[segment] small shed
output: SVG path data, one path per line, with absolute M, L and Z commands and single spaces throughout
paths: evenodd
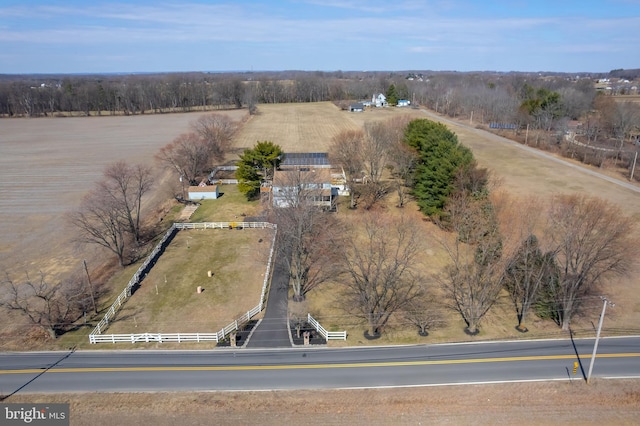
M 402 99 L 397 101 L 397 106 L 400 107 L 405 107 L 410 105 L 410 101 L 405 99 Z
M 190 186 L 188 190 L 188 198 L 195 201 L 207 199 L 217 199 L 219 196 L 219 192 L 218 185 L 210 185 L 206 186 Z
M 349 111 L 352 112 L 362 112 L 364 111 L 364 107 L 363 103 L 354 103 L 349 106 Z

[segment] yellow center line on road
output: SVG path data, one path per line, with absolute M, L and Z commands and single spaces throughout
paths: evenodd
M 147 367 L 89 367 L 67 368 L 54 368 L 46 371 L 46 373 L 85 373 L 108 372 L 157 372 L 162 371 L 167 372 L 204 371 L 237 371 L 318 369 L 347 368 L 380 367 L 391 367 L 458 364 L 488 363 L 551 360 L 576 359 L 576 355 L 549 355 L 547 356 L 535 356 L 488 358 L 443 360 L 371 362 L 355 363 L 327 364 L 252 365 L 234 366 L 169 366 Z M 0 374 L 37 374 L 42 373 L 44 369 L 21 369 L 17 370 L 0 370 Z M 615 358 L 640 357 L 640 353 L 621 353 L 617 354 L 599 354 L 596 358 Z M 582 355 L 582 359 L 589 358 L 589 355 Z

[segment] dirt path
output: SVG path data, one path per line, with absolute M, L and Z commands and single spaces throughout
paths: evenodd
M 186 205 L 182 210 L 179 217 L 178 216 L 177 221 L 181 222 L 184 221 L 188 221 L 192 214 L 197 210 L 198 206 L 199 205 L 189 204 L 191 205 Z

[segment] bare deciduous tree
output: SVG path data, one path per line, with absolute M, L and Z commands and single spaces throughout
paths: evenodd
M 153 183 L 151 171 L 149 167 L 140 164 L 132 166 L 123 161 L 120 161 L 107 166 L 104 173 L 104 179 L 98 184 L 104 192 L 110 195 L 114 202 L 119 208 L 126 222 L 128 229 L 137 244 L 140 244 L 141 228 L 140 221 L 143 196 L 151 190 Z
M 412 179 L 417 158 L 417 151 L 413 148 L 409 146 L 401 139 L 394 141 L 390 147 L 389 154 L 390 162 L 393 168 L 394 183 L 398 197 L 398 207 L 402 208 L 405 204 L 407 193 L 406 189 L 412 185 Z
M 54 339 L 68 330 L 87 308 L 87 293 L 80 280 L 72 280 L 52 285 L 45 280 L 45 276 L 41 273 L 38 281 L 32 281 L 27 274 L 25 282 L 17 283 L 7 275 L 4 281 L 0 283 L 0 307 L 19 312 L 23 315 L 34 325 L 38 326 Z
M 370 182 L 370 181 L 365 184 L 357 186 L 357 194 L 358 204 L 361 204 L 365 210 L 369 210 L 375 207 L 378 202 L 383 199 L 388 192 L 390 187 L 388 182 L 381 181 L 377 182 Z
M 426 290 L 423 294 L 409 301 L 403 310 L 402 313 L 403 318 L 409 323 L 417 327 L 421 336 L 425 336 L 428 335 L 428 331 L 436 327 L 444 324 L 443 317 L 440 307 L 436 304 L 434 295 L 430 291 Z
M 192 185 L 198 184 L 197 178 L 203 174 L 207 168 L 209 163 L 209 159 L 205 145 L 200 137 L 194 132 L 181 134 L 177 137 L 169 144 L 161 148 L 156 156 L 159 161 L 169 166 L 176 171 L 181 178 Z
M 554 285 L 555 279 L 555 267 L 553 253 L 544 253 L 541 249 L 538 239 L 534 234 L 530 234 L 522 243 L 520 248 L 509 260 L 505 277 L 505 287 L 508 291 L 516 311 L 518 322 L 517 328 L 521 331 L 526 331 L 526 318 L 531 307 L 537 300 L 539 293 L 545 286 Z
M 79 233 L 75 240 L 82 243 L 96 244 L 107 249 L 116 255 L 120 265 L 124 267 L 127 230 L 127 225 L 121 213 L 121 207 L 103 187 L 99 186 L 87 194 L 83 199 L 78 209 L 70 214 L 70 223 L 75 226 Z
M 564 331 L 568 330 L 573 316 L 579 312 L 583 299 L 591 292 L 607 277 L 624 275 L 629 272 L 633 261 L 637 256 L 634 221 L 623 214 L 619 208 L 600 199 L 574 195 L 563 195 L 555 197 L 549 216 L 548 232 L 554 246 L 555 260 L 559 274 L 557 286 L 555 293 L 556 319 Z
M 200 117 L 190 125 L 193 131 L 205 142 L 210 159 L 218 161 L 223 161 L 226 154 L 230 149 L 232 142 L 232 138 L 237 129 L 237 123 L 232 120 L 227 116 L 218 114 L 208 114 Z
M 618 152 L 618 157 L 623 148 L 625 139 L 627 138 L 632 130 L 640 126 L 640 106 L 633 102 L 616 102 L 613 117 L 614 121 L 613 125 L 615 138 L 619 139 Z
M 503 238 L 503 253 L 506 263 L 506 268 L 504 282 L 505 288 L 508 292 L 516 312 L 518 321 L 517 330 L 526 331 L 526 320 L 529 310 L 536 302 L 544 286 L 549 285 L 554 278 L 554 255 L 536 235 L 541 233 L 544 216 L 543 201 L 535 197 L 523 199 L 513 199 L 502 193 L 494 193 L 492 198 Z
M 197 179 L 212 167 L 212 161 L 222 161 L 232 142 L 232 137 L 237 128 L 236 123 L 227 117 L 217 114 L 203 115 L 191 124 L 192 131 L 180 135 L 169 144 L 161 148 L 156 158 L 176 171 L 180 177 L 193 185 L 198 184 Z
M 307 323 L 307 316 L 309 312 L 309 309 L 305 301 L 291 305 L 291 304 L 285 306 L 284 310 L 288 312 L 288 316 L 290 324 L 295 329 L 297 338 L 300 338 L 302 334 L 302 330 L 303 326 Z
M 406 122 L 395 120 L 389 120 L 384 122 L 371 122 L 365 123 L 364 129 L 365 135 L 362 154 L 366 172 L 371 183 L 378 183 L 382 177 L 383 170 L 387 163 L 389 151 L 394 142 L 403 140 L 403 133 Z
M 334 275 L 340 236 L 340 227 L 332 213 L 324 212 L 316 202 L 325 195 L 314 179 L 315 171 L 286 170 L 278 172 L 278 206 L 272 210 L 273 219 L 278 225 L 278 249 L 288 268 L 294 293 L 293 301 L 302 301 L 307 293 L 325 282 Z
M 333 164 L 341 166 L 346 174 L 349 183 L 350 197 L 350 207 L 355 208 L 354 188 L 357 179 L 363 179 L 364 173 L 363 146 L 364 142 L 364 132 L 360 131 L 347 130 L 340 133 L 333 138 L 332 143 L 329 149 L 329 156 Z
M 389 134 L 383 122 L 367 122 L 364 127 L 365 136 L 364 141 L 362 155 L 367 176 L 370 183 L 377 183 L 381 179 L 383 170 L 385 166 L 389 143 Z
M 456 234 L 442 243 L 450 258 L 451 262 L 440 281 L 450 303 L 450 308 L 459 313 L 467 325 L 468 334 L 476 334 L 479 330 L 479 323 L 496 301 L 503 284 L 505 265 L 502 254 L 502 239 L 491 202 L 485 198 L 477 199 L 468 194 L 459 194 L 450 200 L 444 211 L 448 217 L 450 229 Z
M 344 276 L 340 281 L 344 288 L 343 300 L 345 309 L 366 320 L 368 325 L 367 334 L 372 337 L 381 334 L 390 317 L 395 313 L 406 308 L 410 302 L 422 295 L 421 279 L 416 269 L 417 258 L 420 252 L 419 238 L 413 227 L 406 219 L 383 217 L 376 213 L 366 213 L 354 228 L 355 232 L 346 239 L 343 247 L 342 264 Z

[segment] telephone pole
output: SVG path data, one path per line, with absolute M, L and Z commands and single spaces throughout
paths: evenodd
M 587 382 L 589 384 L 594 364 L 601 331 L 606 310 L 607 305 L 615 306 L 615 304 L 611 302 L 605 297 L 600 297 L 603 301 L 603 307 L 598 326 L 596 338 L 589 368 L 587 376 Z
M 90 291 L 91 298 L 94 312 L 96 314 L 98 313 L 95 301 L 95 297 L 94 292 L 89 273 L 86 260 L 83 260 L 84 269 L 86 274 Z

